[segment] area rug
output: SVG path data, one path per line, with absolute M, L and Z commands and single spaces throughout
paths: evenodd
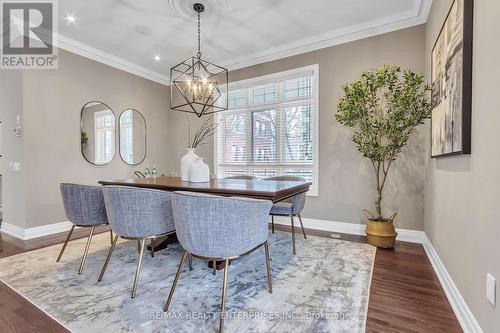
M 223 271 L 218 271 L 215 277 L 205 261 L 194 258 L 192 272 L 186 266 L 181 275 L 169 312 L 162 311 L 179 262 L 182 250 L 179 244 L 170 245 L 168 249 L 156 252 L 154 258 L 145 253 L 136 299 L 130 298 L 137 256 L 137 244 L 133 241 L 119 241 L 103 281 L 98 284 L 97 279 L 109 248 L 109 233 L 95 235 L 83 274 L 76 275 L 86 240 L 81 239 L 70 242 L 60 263 L 54 262 L 61 246 L 53 246 L 5 258 L 0 261 L 0 279 L 27 299 L 73 332 L 217 332 Z M 234 262 L 229 266 L 225 332 L 364 332 L 371 278 L 376 249 L 370 245 L 310 236 L 306 240 L 297 235 L 297 255 L 292 256 L 290 233 L 277 232 L 270 235 L 270 249 L 273 289 L 273 294 L 268 294 L 264 249 L 259 249 L 253 253 Z

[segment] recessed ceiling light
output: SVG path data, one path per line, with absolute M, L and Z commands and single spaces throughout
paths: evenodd
M 158 62 L 162 59 L 161 56 L 157 55 L 155 55 L 154 58 L 155 61 Z
M 66 18 L 67 22 L 72 23 L 76 23 L 76 19 L 77 20 L 75 16 L 71 14 L 67 14 L 65 18 Z

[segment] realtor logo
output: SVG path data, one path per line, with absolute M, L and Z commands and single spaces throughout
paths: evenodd
M 1 49 L 0 53 L 1 59 L 0 68 L 5 69 L 53 69 L 57 68 L 57 45 L 55 45 L 54 34 L 57 27 L 57 3 L 53 0 L 32 0 L 28 2 L 16 0 L 1 0 L 1 17 L 2 21 L 1 28 Z

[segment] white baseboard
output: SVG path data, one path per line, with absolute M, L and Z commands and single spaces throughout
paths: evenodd
M 302 218 L 305 229 L 306 228 L 341 233 L 356 235 L 365 235 L 365 225 L 363 224 L 348 223 L 307 218 Z M 397 228 L 398 235 L 397 240 L 406 242 L 422 244 L 426 238 L 425 233 L 421 231 Z M 275 223 L 289 226 L 291 223 L 289 217 L 281 216 L 275 216 Z M 298 218 L 296 218 L 295 225 L 298 226 L 300 225 Z
M 481 333 L 483 332 L 481 328 L 453 280 L 437 253 L 429 239 L 425 236 L 423 246 L 436 274 L 454 312 L 461 326 L 462 330 L 466 333 Z
M 37 227 L 27 228 L 22 228 L 15 225 L 4 222 L 2 222 L 0 231 L 4 233 L 19 239 L 23 240 L 27 240 L 50 235 L 62 232 L 69 231 L 73 223 L 66 221 Z
M 451 306 L 461 326 L 462 330 L 466 333 L 482 333 L 482 330 L 455 284 L 438 255 L 433 246 L 423 231 L 410 230 L 406 229 L 395 229 L 398 233 L 397 240 L 406 242 L 422 244 Z M 346 223 L 307 218 L 303 218 L 304 228 L 356 235 L 365 235 L 365 224 Z M 275 216 L 275 224 L 290 225 L 290 217 Z M 300 225 L 297 218 L 296 226 Z
M 7 223 L 3 221 L 0 227 L 0 231 L 11 236 L 19 239 L 23 239 L 25 229 L 12 224 Z

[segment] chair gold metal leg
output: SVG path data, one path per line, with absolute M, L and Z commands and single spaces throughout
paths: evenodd
M 272 281 L 270 264 L 270 260 L 268 243 L 267 240 L 265 244 L 264 243 L 266 262 L 267 273 L 268 285 L 269 293 L 272 293 Z
M 80 267 L 78 273 L 79 275 L 82 274 L 84 266 L 88 253 L 93 235 L 95 228 L 95 226 L 92 226 L 88 237 L 84 252 L 81 262 Z
M 168 298 L 163 310 L 166 312 L 168 311 L 173 295 L 175 289 L 183 267 L 184 261 L 189 252 L 185 251 L 184 251 L 179 264 L 176 275 L 173 282 L 172 286 L 170 290 Z
M 98 279 L 98 282 L 101 282 L 102 280 L 108 265 L 113 252 L 118 240 L 119 236 L 118 234 L 115 234 L 115 236 L 109 251 L 102 269 Z
M 307 238 L 303 225 L 302 219 L 300 214 L 298 214 L 298 217 L 301 225 L 302 231 L 303 234 L 305 239 L 307 239 Z
M 114 231 L 110 230 L 110 243 L 112 246 L 114 238 L 113 236 L 113 232 Z
M 190 254 L 189 253 L 188 258 L 189 268 L 191 272 L 193 270 L 192 265 L 192 255 Z
M 145 240 L 144 238 L 140 240 L 140 250 L 138 259 L 137 266 L 135 274 L 133 286 L 131 296 L 131 298 L 135 298 L 136 294 L 138 281 L 141 267 L 143 254 L 144 254 L 145 244 Z
M 274 226 L 274 217 L 272 214 L 271 218 L 272 230 L 273 235 L 275 231 Z
M 216 275 L 216 269 L 217 261 L 213 261 L 213 275 Z
M 292 231 L 291 229 L 292 235 L 292 243 L 293 253 L 295 256 L 296 252 L 295 243 L 295 239 L 294 222 L 294 218 L 292 214 L 291 216 L 291 227 Z
M 220 321 L 219 332 L 222 333 L 224 329 L 225 309 L 226 298 L 227 288 L 228 271 L 229 267 L 229 260 L 225 258 L 224 265 L 224 277 L 223 281 L 222 298 L 221 302 Z
M 150 243 L 151 249 L 150 254 L 151 252 L 151 257 L 154 257 L 155 247 L 155 240 L 153 237 L 151 240 L 151 245 Z
M 56 262 L 59 262 L 66 247 L 70 239 L 75 228 L 75 225 L 73 225 L 70 230 L 58 256 L 56 260 Z

